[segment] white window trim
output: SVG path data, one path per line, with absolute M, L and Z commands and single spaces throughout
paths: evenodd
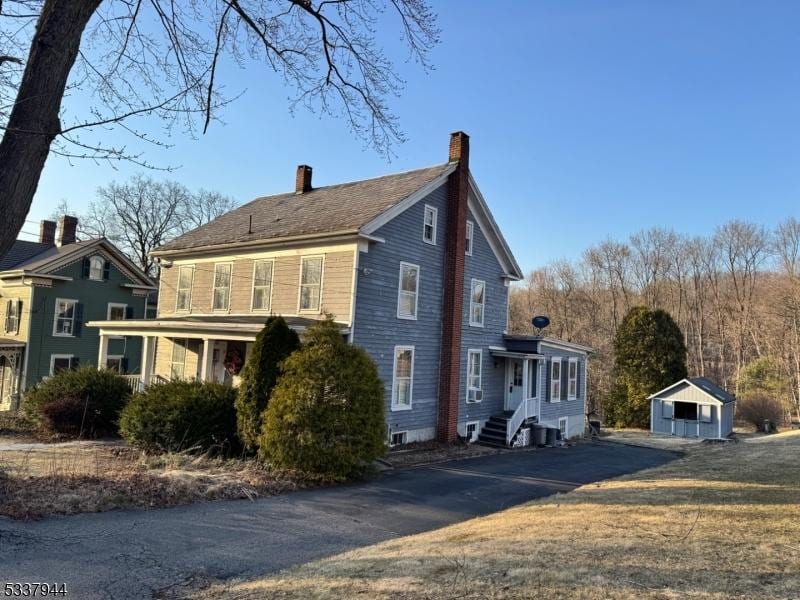
M 468 349 L 467 354 L 466 390 L 466 402 L 470 404 L 476 404 L 482 402 L 482 398 L 479 400 L 470 400 L 470 390 L 482 391 L 482 349 Z M 479 357 L 478 361 L 479 369 L 479 387 L 469 386 L 470 374 L 470 356 L 476 353 Z
M 109 302 L 107 305 L 107 320 L 111 321 L 111 312 L 112 308 L 119 307 L 123 308 L 123 320 L 127 319 L 126 318 L 127 309 L 128 305 L 124 303 Z
M 60 298 L 56 298 L 54 308 L 55 306 L 52 334 L 55 337 L 75 337 L 75 326 L 76 316 L 75 314 L 77 306 L 79 302 L 75 299 Z M 60 302 L 69 302 L 73 303 L 73 311 L 71 331 L 71 334 L 59 333 L 57 331 L 57 326 L 59 317 L 58 308 Z
M 74 354 L 51 354 L 50 361 L 49 376 L 54 376 L 54 366 L 55 360 L 60 359 L 68 359 L 70 364 L 70 369 L 74 358 Z
M 3 329 L 5 333 L 15 335 L 19 334 L 21 318 L 20 303 L 20 298 L 18 297 L 4 299 L 6 312 L 3 321 Z M 8 324 L 10 315 L 9 306 L 13 306 L 16 313 L 16 321 L 14 330 L 8 329 Z
M 550 388 L 549 393 L 550 401 L 554 403 L 561 401 L 562 391 L 561 389 L 562 371 L 563 366 L 561 357 L 551 357 L 550 372 Z M 553 367 L 555 364 L 559 364 L 559 376 L 557 379 L 553 377 Z M 559 392 L 557 398 L 554 393 L 554 385 L 557 381 Z
M 223 312 L 229 312 L 230 310 L 232 289 L 233 277 L 233 262 L 219 262 L 214 264 L 214 266 L 211 284 L 212 282 L 211 306 L 212 312 L 218 313 Z M 217 268 L 226 265 L 230 266 L 227 300 L 227 306 L 224 308 L 214 308 L 214 296 L 217 289 L 225 289 L 221 287 L 219 288 L 216 287 L 216 278 Z
M 568 416 L 562 416 L 564 417 L 559 417 L 558 422 L 559 431 L 561 428 L 561 423 L 563 420 L 564 424 L 564 431 L 562 439 L 567 439 L 569 432 L 569 420 Z
M 465 255 L 472 256 L 473 252 L 473 248 L 474 238 L 473 240 L 474 232 L 474 223 L 470 220 L 466 220 L 466 240 L 468 240 L 468 248 L 469 249 L 465 248 Z
M 92 281 L 104 281 L 104 273 L 106 260 L 103 256 L 99 255 L 93 255 L 89 257 L 89 266 L 88 279 Z M 92 262 L 96 259 L 101 261 L 100 273 L 100 277 L 92 277 Z
M 255 259 L 253 266 L 251 292 L 251 311 L 256 312 L 271 312 L 273 295 L 274 281 L 275 259 Z M 271 263 L 269 285 L 269 296 L 267 304 L 267 308 L 255 308 L 254 303 L 255 291 L 256 287 L 255 283 L 256 267 L 258 263 L 267 263 L 267 262 Z
M 526 363 L 529 370 L 528 377 L 528 388 L 533 384 L 533 389 L 534 395 L 530 396 L 527 395 L 529 390 L 524 390 L 523 394 L 526 400 L 537 400 L 540 381 L 539 376 L 539 361 L 531 359 Z M 530 377 L 533 373 L 534 377 Z
M 297 303 L 298 309 L 298 314 L 320 314 L 323 306 L 323 289 L 325 269 L 325 254 L 316 254 L 314 255 L 304 255 L 300 257 L 300 266 L 298 282 L 298 299 Z M 302 281 L 303 271 L 303 265 L 305 261 L 321 258 L 318 306 L 316 309 L 301 309 L 302 291 L 303 285 Z
M 487 290 L 486 281 L 473 278 L 470 285 L 470 301 L 469 324 L 472 327 L 484 327 L 485 319 L 485 315 Z M 474 302 L 474 295 L 473 291 L 476 283 L 479 283 L 483 285 L 483 299 L 481 316 L 482 320 L 479 322 L 473 320 L 473 307 L 478 304 Z
M 578 395 L 578 359 L 574 357 L 570 357 L 568 360 L 568 366 L 567 389 L 567 400 L 573 400 L 577 399 Z M 575 366 L 575 375 L 574 380 L 570 375 L 570 370 L 573 363 Z M 575 384 L 575 393 L 573 394 L 570 393 L 571 383 L 573 380 Z
M 106 360 L 106 364 L 105 368 L 109 368 L 108 365 L 108 361 L 113 359 L 121 361 L 120 362 L 120 369 L 119 373 L 121 373 L 122 363 L 124 359 L 124 355 L 107 355 Z
M 698 403 L 697 415 L 698 419 L 698 423 L 713 424 L 713 413 L 712 408 L 714 405 L 706 403 Z M 702 413 L 703 407 L 708 407 L 709 415 L 709 421 L 702 420 Z
M 399 269 L 398 280 L 397 311 L 397 318 L 407 320 L 418 320 L 418 305 L 421 283 L 421 270 L 420 266 L 412 263 L 401 261 Z M 414 299 L 414 312 L 413 316 L 401 315 L 400 309 L 401 305 L 401 300 L 403 272 L 403 267 L 410 267 L 416 269 L 417 274 L 416 283 L 416 287 Z
M 392 412 L 397 411 L 411 410 L 413 407 L 413 394 L 414 374 L 415 352 L 415 346 L 411 345 L 398 345 L 394 347 L 393 356 L 392 387 L 391 408 Z M 404 405 L 397 404 L 396 384 L 397 370 L 397 362 L 398 352 L 411 350 L 411 367 L 409 379 L 409 405 Z
M 475 425 L 475 432 L 473 437 L 469 437 L 467 440 L 468 443 L 472 443 L 478 440 L 478 436 L 480 435 L 480 421 L 477 420 L 473 421 L 467 421 L 464 426 L 465 436 L 469 435 L 468 428 L 471 425 Z
M 404 430 L 400 431 L 389 431 L 389 447 L 394 447 L 399 444 L 393 444 L 392 441 L 393 436 L 398 435 L 405 435 L 405 442 L 401 442 L 400 446 L 404 443 L 408 443 L 408 430 Z
M 438 209 L 435 207 L 427 204 L 424 206 L 423 219 L 423 242 L 430 245 L 436 245 L 438 224 Z M 429 212 L 433 215 L 432 224 L 432 239 L 430 240 L 425 239 L 426 222 L 426 218 Z
M 178 265 L 178 276 L 176 284 L 176 289 L 175 312 L 190 312 L 192 305 L 193 287 L 195 271 L 195 265 Z M 188 290 L 188 308 L 179 308 L 178 303 L 181 289 L 180 285 L 181 277 L 181 269 L 190 269 L 191 275 Z M 213 280 L 212 282 L 212 296 L 213 294 Z

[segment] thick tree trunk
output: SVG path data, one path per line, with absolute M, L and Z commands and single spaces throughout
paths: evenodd
M 60 130 L 59 112 L 68 76 L 77 56 L 83 31 L 102 0 L 46 0 L 39 18 L 14 107 L 11 112 L 0 146 L 0 258 L 7 253 L 21 228 L 29 211 L 52 142 Z

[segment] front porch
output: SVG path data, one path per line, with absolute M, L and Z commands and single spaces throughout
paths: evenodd
M 0 339 L 0 411 L 16 410 L 19 406 L 19 400 L 22 378 L 25 344 L 11 339 Z
M 182 379 L 212 381 L 234 386 L 239 385 L 239 373 L 247 358 L 258 333 L 263 329 L 266 315 L 231 316 L 188 316 L 154 319 L 88 322 L 87 326 L 99 328 L 99 343 L 98 365 L 107 365 L 109 338 L 122 336 L 143 338 L 140 374 L 126 376 L 133 391 L 140 391 L 155 381 Z M 317 320 L 304 317 L 285 317 L 288 326 L 301 334 Z M 343 324 L 343 336 L 350 332 Z
M 526 424 L 536 423 L 540 414 L 540 404 L 541 400 L 540 385 L 543 375 L 544 356 L 534 352 L 518 351 L 511 351 L 504 348 L 490 348 L 491 357 L 505 362 L 504 412 L 492 416 L 486 423 L 478 436 L 478 441 L 490 445 L 507 447 L 515 444 L 521 427 Z

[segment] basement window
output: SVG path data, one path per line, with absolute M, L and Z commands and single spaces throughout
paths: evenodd
M 698 405 L 694 403 L 676 401 L 674 404 L 674 418 L 676 419 L 691 420 L 696 421 L 698 417 Z
M 403 431 L 401 432 L 393 432 L 391 435 L 390 446 L 392 447 L 407 444 L 407 431 Z

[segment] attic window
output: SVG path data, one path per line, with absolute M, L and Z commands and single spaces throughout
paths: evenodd
M 98 256 L 92 256 L 89 260 L 89 279 L 94 280 L 104 280 L 104 275 L 105 261 L 102 257 Z

